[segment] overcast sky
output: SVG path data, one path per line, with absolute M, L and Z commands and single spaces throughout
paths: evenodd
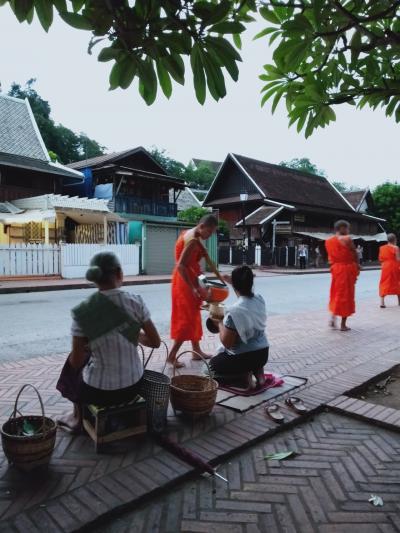
M 256 25 L 251 26 L 245 35 L 239 83 L 228 83 L 228 96 L 218 103 L 208 97 L 204 106 L 197 104 L 191 81 L 191 72 L 187 70 L 187 84 L 183 87 L 175 85 L 173 94 L 169 102 L 161 93 L 153 106 L 148 107 L 139 95 L 136 84 L 127 90 L 108 91 L 108 76 L 111 63 L 98 63 L 95 55 L 89 56 L 86 49 L 91 33 L 70 28 L 57 18 L 47 35 L 36 21 L 30 26 L 18 23 L 9 7 L 0 7 L 0 39 L 1 61 L 0 78 L 3 92 L 7 92 L 13 80 L 23 84 L 31 77 L 37 78 L 36 90 L 51 104 L 53 119 L 78 132 L 83 131 L 112 151 L 141 146 L 148 148 L 155 146 L 166 149 L 171 156 L 186 163 L 193 157 L 222 161 L 229 151 L 273 163 L 298 157 L 307 157 L 320 168 L 324 169 L 331 180 L 344 181 L 350 184 L 372 187 L 388 178 L 394 180 L 399 178 L 398 166 L 399 126 L 380 111 L 358 111 L 349 106 L 336 107 L 337 122 L 324 130 L 318 130 L 308 141 L 293 128 L 288 129 L 285 107 L 281 104 L 273 117 L 269 106 L 260 107 L 260 91 L 262 84 L 258 78 L 263 64 L 268 63 L 271 53 L 265 40 L 252 41 L 252 37 L 260 28 Z

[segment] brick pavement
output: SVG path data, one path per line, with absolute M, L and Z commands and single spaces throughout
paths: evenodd
M 178 532 L 237 533 L 287 533 L 292 532 L 347 533 L 356 527 L 361 533 L 400 532 L 400 440 L 399 435 L 349 418 L 330 413 L 324 413 L 316 416 L 314 420 L 265 440 L 221 466 L 218 471 L 230 481 L 228 485 L 218 479 L 204 478 L 188 481 L 178 488 L 131 512 L 127 512 L 110 522 L 94 530 L 99 533 L 174 533 Z M 293 459 L 281 462 L 263 459 L 267 453 L 274 453 L 283 450 L 295 450 L 299 455 Z M 368 500 L 373 493 L 383 497 L 384 507 L 374 507 Z
M 0 458 L 0 530 L 44 530 L 44 523 L 49 531 L 73 531 L 137 500 L 194 473 L 193 469 L 159 448 L 148 437 L 134 442 L 127 441 L 113 448 L 112 453 L 95 455 L 91 441 L 86 436 L 72 437 L 60 431 L 48 475 L 25 477 L 13 469 L 9 469 L 2 454 Z M 309 409 L 314 410 L 399 363 L 400 338 L 398 332 L 400 308 L 394 307 L 380 310 L 374 300 L 364 304 L 351 322 L 354 329 L 345 334 L 327 329 L 325 312 L 313 312 L 287 316 L 274 316 L 269 318 L 268 333 L 271 344 L 271 354 L 268 370 L 308 377 L 309 383 L 300 393 Z M 266 418 L 261 406 L 241 416 L 218 405 L 211 416 L 192 424 L 180 418 L 169 417 L 169 434 L 210 461 L 218 462 L 240 449 L 280 430 L 273 422 Z M 57 416 L 68 410 L 68 405 L 55 390 L 55 382 L 65 356 L 54 356 L 9 363 L 0 366 L 0 418 L 3 422 L 9 414 L 18 389 L 25 382 L 31 382 L 40 389 L 49 415 Z M 23 412 L 37 412 L 37 401 L 30 391 L 24 397 Z M 160 350 L 152 364 L 152 368 L 161 368 L 163 355 Z M 215 337 L 210 335 L 205 343 L 210 351 L 215 347 Z M 286 419 L 293 424 L 300 421 L 289 412 Z M 199 368 L 199 364 L 190 362 L 187 371 Z

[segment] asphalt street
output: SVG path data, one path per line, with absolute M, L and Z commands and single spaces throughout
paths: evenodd
M 66 353 L 70 346 L 70 309 L 90 294 L 94 289 L 81 289 L 58 291 L 0 295 L 0 362 L 4 361 L 58 353 Z M 327 307 L 330 279 L 329 274 L 310 274 L 306 275 L 279 275 L 257 278 L 256 283 L 256 292 L 262 294 L 266 300 L 269 315 L 288 315 L 298 312 L 321 309 L 322 313 L 327 313 Z M 142 295 L 152 314 L 153 319 L 162 335 L 168 335 L 171 303 L 169 284 L 155 284 L 142 286 L 124 287 L 125 290 Z M 360 300 L 376 296 L 380 271 L 363 271 L 357 283 L 357 299 Z M 232 293 L 228 302 L 235 298 Z M 325 320 L 323 314 L 320 319 Z

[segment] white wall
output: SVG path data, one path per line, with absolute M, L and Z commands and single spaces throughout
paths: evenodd
M 61 244 L 61 276 L 66 279 L 77 278 L 84 278 L 89 265 L 90 261 L 94 254 L 103 251 L 110 251 L 116 254 L 119 258 L 125 275 L 139 275 L 139 246 L 135 244 L 125 245 L 110 245 L 88 244 Z

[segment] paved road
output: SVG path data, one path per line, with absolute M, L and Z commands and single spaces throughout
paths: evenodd
M 70 309 L 91 293 L 92 289 L 35 293 L 0 295 L 1 316 L 0 325 L 0 361 L 12 360 L 50 354 L 66 352 L 69 348 Z M 256 290 L 266 298 L 269 315 L 284 315 L 309 310 L 326 309 L 330 278 L 328 274 L 311 274 L 307 275 L 280 275 L 257 278 L 256 283 Z M 168 284 L 125 287 L 129 291 L 139 293 L 143 296 L 161 333 L 167 335 L 169 330 L 170 310 L 170 289 Z M 357 299 L 370 298 L 377 294 L 379 271 L 366 271 L 361 274 L 357 287 Z

